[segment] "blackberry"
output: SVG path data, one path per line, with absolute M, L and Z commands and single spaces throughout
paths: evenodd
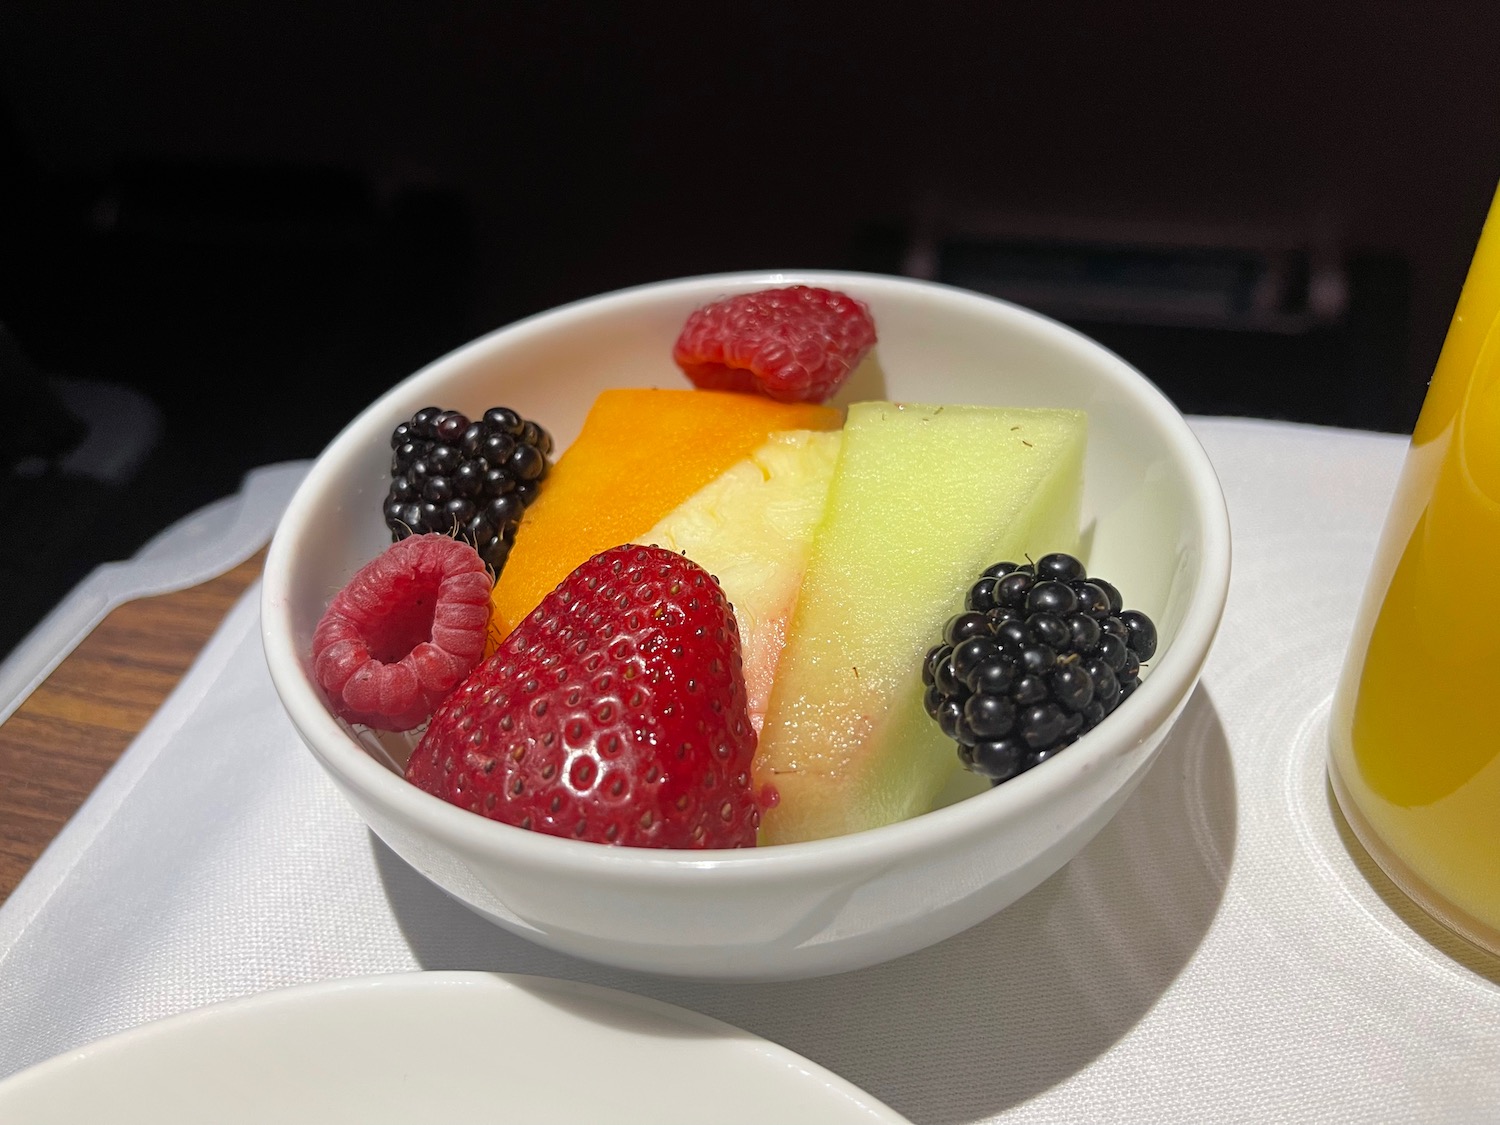
M 1048 759 L 1098 724 L 1138 687 L 1141 666 L 1156 653 L 1156 628 L 1146 613 L 1124 609 L 1118 590 L 1110 583 L 1088 575 L 1082 563 L 1071 555 L 1053 552 L 1034 563 L 1001 562 L 987 568 L 967 593 L 963 609 L 946 623 L 943 634 L 926 655 L 922 672 L 927 712 L 957 745 L 961 764 L 998 785 Z
M 458 411 L 428 405 L 394 428 L 391 435 L 392 456 L 391 481 L 382 511 L 394 543 L 416 534 L 439 532 L 470 542 L 493 575 L 498 576 L 508 557 L 522 514 L 535 498 L 548 472 L 553 443 L 546 430 L 507 407 L 492 407 L 477 421 Z

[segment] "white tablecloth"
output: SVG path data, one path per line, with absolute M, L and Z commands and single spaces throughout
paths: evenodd
M 943 944 L 883 966 L 809 982 L 707 986 L 606 969 L 545 951 L 480 920 L 430 886 L 376 840 L 322 774 L 280 711 L 262 661 L 253 588 L 231 614 L 172 696 L 0 912 L 0 1076 L 112 1032 L 206 1003 L 321 978 L 424 969 L 488 969 L 566 977 L 638 992 L 709 1014 L 786 1045 L 857 1083 L 916 1122 L 1500 1121 L 1500 964 L 1450 938 L 1409 907 L 1365 861 L 1355 861 L 1325 787 L 1326 710 L 1357 600 L 1406 445 L 1399 437 L 1269 422 L 1193 419 L 1227 491 L 1234 538 L 1234 572 L 1227 615 L 1200 688 L 1146 780 L 1111 824 L 1066 868 L 1010 909 Z

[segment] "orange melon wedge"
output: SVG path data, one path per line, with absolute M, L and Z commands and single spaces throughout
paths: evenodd
M 703 486 L 762 445 L 773 432 L 787 430 L 830 430 L 840 428 L 844 413 L 838 408 L 802 403 L 786 404 L 749 394 L 688 389 L 625 388 L 602 391 L 592 406 L 577 437 L 553 466 L 540 493 L 522 519 L 512 551 L 492 592 L 488 653 L 576 567 L 600 551 L 632 541 Z

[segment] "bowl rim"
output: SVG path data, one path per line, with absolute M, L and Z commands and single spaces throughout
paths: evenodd
M 846 270 L 785 269 L 720 272 L 637 284 L 581 298 L 495 328 L 451 350 L 398 381 L 360 411 L 325 447 L 294 492 L 272 537 L 262 575 L 260 633 L 274 689 L 305 743 L 342 784 L 468 853 L 491 853 L 528 868 L 667 879 L 712 871 L 715 881 L 786 877 L 794 865 L 810 876 L 908 861 L 940 842 L 980 835 L 991 821 L 1052 803 L 1084 773 L 1143 744 L 1184 704 L 1195 686 L 1222 621 L 1232 565 L 1228 509 L 1216 471 L 1185 417 L 1149 377 L 1101 343 L 1049 316 L 993 296 L 936 281 Z M 1114 714 L 1137 715 L 1137 722 L 1102 724 L 1070 746 L 1069 752 L 985 792 L 892 824 L 819 840 L 741 849 L 686 850 L 612 847 L 529 831 L 458 808 L 412 785 L 373 759 L 331 714 L 292 641 L 288 592 L 297 537 L 314 520 L 326 467 L 352 456 L 388 418 L 387 400 L 408 394 L 410 386 L 490 352 L 604 311 L 691 295 L 700 304 L 727 292 L 794 284 L 854 289 L 853 295 L 868 301 L 881 290 L 922 293 L 1021 321 L 1068 350 L 1092 354 L 1100 370 L 1130 389 L 1161 435 L 1173 463 L 1180 464 L 1201 532 L 1198 588 L 1170 645 L 1153 660 L 1152 672 Z

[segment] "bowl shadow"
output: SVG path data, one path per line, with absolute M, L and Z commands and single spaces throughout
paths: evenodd
M 939 944 L 888 963 L 835 976 L 764 984 L 716 984 L 668 979 L 596 965 L 541 948 L 486 921 L 427 881 L 371 834 L 376 864 L 394 915 L 421 968 L 505 971 L 575 979 L 641 994 L 701 1012 L 776 1042 L 836 1072 L 920 1125 L 943 1125 L 985 1119 L 1037 1096 L 1084 1070 L 1124 1037 L 1146 1016 L 1191 961 L 1220 910 L 1239 831 L 1236 790 L 1227 737 L 1210 697 L 1200 683 L 1139 787 L 1109 824 L 1064 868 L 1007 910 Z

